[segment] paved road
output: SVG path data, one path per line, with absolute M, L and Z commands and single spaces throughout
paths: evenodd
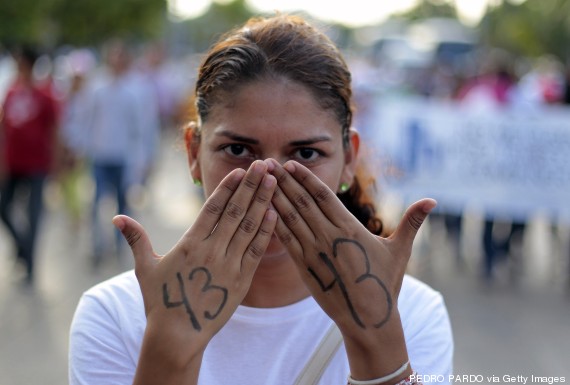
M 559 376 L 570 382 L 570 300 L 564 289 L 565 274 L 568 270 L 567 262 L 551 240 L 549 228 L 539 217 L 531 224 L 524 243 L 523 268 L 518 270 L 518 282 L 515 286 L 507 279 L 510 265 L 502 265 L 497 282 L 490 286 L 483 285 L 478 278 L 480 219 L 474 214 L 467 217 L 463 249 L 465 256 L 460 269 L 440 226 L 434 221 L 425 229 L 416 245 L 410 271 L 442 292 L 446 299 L 453 325 L 456 343 L 455 370 L 456 374 L 485 376 L 482 383 L 492 383 L 485 377 L 496 375 L 500 383 L 523 383 L 517 376 Z M 75 307 L 82 292 L 94 284 L 133 266 L 128 255 L 121 260 L 110 258 L 95 272 L 89 264 L 89 230 L 86 224 L 71 226 L 53 189 L 49 195 L 50 208 L 45 219 L 38 258 L 38 275 L 35 287 L 27 289 L 18 283 L 19 272 L 13 261 L 4 229 L 0 227 L 0 385 L 67 384 L 67 356 L 68 330 Z M 147 194 L 146 203 L 139 206 L 135 214 L 147 228 L 158 252 L 165 253 L 191 222 L 200 203 L 200 199 L 190 184 L 183 153 L 170 141 L 166 141 L 157 171 Z M 562 231 L 563 244 L 568 242 L 567 235 Z M 512 376 L 515 381 L 510 382 L 503 376 Z

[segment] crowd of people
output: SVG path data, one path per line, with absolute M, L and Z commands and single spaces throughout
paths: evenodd
M 123 41 L 118 39 L 107 42 L 99 52 L 89 49 L 69 49 L 51 60 L 28 49 L 15 54 L 18 77 L 5 93 L 3 108 L 3 133 L 6 158 L 2 161 L 3 192 L 0 206 L 3 220 L 14 241 L 15 252 L 26 267 L 30 282 L 33 275 L 33 253 L 42 211 L 42 191 L 49 173 L 55 176 L 71 221 L 76 227 L 88 216 L 93 233 L 93 245 L 90 253 L 93 265 L 97 266 L 107 255 L 120 252 L 124 244 L 118 233 L 111 235 L 100 219 L 101 203 L 107 194 L 112 192 L 118 212 L 129 213 L 128 191 L 132 200 L 144 189 L 156 158 L 161 131 L 180 124 L 183 120 L 192 84 L 191 74 L 173 69 L 163 45 L 150 43 L 142 50 L 135 51 Z M 433 99 L 450 100 L 484 111 L 507 108 L 538 109 L 543 105 L 570 104 L 570 67 L 551 56 L 522 61 L 499 49 L 475 51 L 457 57 L 455 62 L 434 60 L 420 68 L 393 68 L 393 63 L 386 63 L 372 56 L 354 55 L 348 63 L 352 70 L 357 108 L 354 119 L 365 136 L 368 125 L 367 112 L 372 108 L 370 94 L 380 92 L 419 95 Z M 526 224 L 515 221 L 506 240 L 495 240 L 493 235 L 494 219 L 486 218 L 483 239 L 485 276 L 491 277 L 496 255 L 508 254 L 512 238 L 521 239 Z M 14 205 L 20 203 L 15 194 L 27 186 L 30 192 L 25 223 L 14 219 Z M 88 170 L 95 186 L 91 207 L 87 211 L 79 189 L 81 180 Z M 22 112 L 27 87 L 47 110 L 38 116 L 28 110 L 29 117 Z M 33 130 L 41 131 L 47 140 L 39 150 L 15 128 L 26 124 Z M 461 229 L 461 217 L 451 215 L 445 217 L 446 226 L 456 246 Z M 13 164 L 18 156 L 33 162 L 28 153 L 36 154 L 38 166 L 20 166 Z M 2 60 L 4 70 L 9 60 Z M 4 75 L 2 82 L 8 84 Z
M 167 67 L 165 52 L 159 44 L 148 44 L 139 56 L 124 40 L 115 39 L 107 42 L 99 52 L 84 48 L 69 50 L 55 57 L 43 55 L 29 47 L 17 49 L 2 58 L 3 75 L 10 72 L 2 105 L 0 179 L 2 187 L 0 194 L 1 217 L 13 241 L 14 253 L 25 269 L 25 281 L 31 284 L 34 279 L 34 257 L 44 209 L 44 189 L 49 181 L 57 184 L 70 220 L 70 227 L 77 229 L 85 222 L 90 226 L 92 243 L 89 257 L 95 268 L 107 257 L 120 254 L 124 244 L 118 232 L 113 236 L 101 220 L 102 203 L 106 197 L 112 197 L 118 213 L 129 213 L 129 202 L 137 200 L 136 195 L 143 193 L 158 153 L 161 133 L 174 125 L 186 91 Z M 84 179 L 86 175 L 94 182 L 94 196 L 85 197 Z M 26 212 L 25 218 L 20 218 L 22 212 Z M 91 207 L 86 207 L 86 199 Z
M 543 106 L 570 105 L 570 64 L 566 66 L 553 56 L 547 55 L 528 62 L 522 69 L 517 69 L 517 63 L 514 57 L 505 51 L 495 49 L 490 51 L 480 60 L 475 73 L 459 81 L 455 93 L 451 94 L 452 99 L 461 105 L 471 108 L 483 114 L 492 114 L 500 110 L 523 111 L 540 111 Z M 521 251 L 528 220 L 518 217 L 509 218 L 502 215 L 499 219 L 491 213 L 486 213 L 483 226 L 482 239 L 483 247 L 482 270 L 483 278 L 488 282 L 493 282 L 497 262 L 512 259 L 514 265 L 520 264 L 522 260 Z M 456 245 L 460 245 L 461 223 L 461 216 L 445 215 L 446 226 Z M 511 277 L 516 280 L 520 270 L 518 265 Z M 506 227 L 506 231 L 500 230 Z
M 361 113 L 358 123 L 360 129 L 366 133 L 376 127 L 374 108 L 379 96 L 409 98 L 423 98 L 427 101 L 440 101 L 453 103 L 477 112 L 484 116 L 492 116 L 506 111 L 528 113 L 540 113 L 553 106 L 570 106 L 570 62 L 566 63 L 551 54 L 535 58 L 520 58 L 502 49 L 474 47 L 470 50 L 458 53 L 454 56 L 438 57 L 435 51 L 432 60 L 421 63 L 395 63 L 392 59 L 374 53 L 364 56 L 357 56 L 354 65 L 356 95 Z M 522 259 L 520 253 L 527 223 L 521 216 L 513 217 L 503 214 L 497 219 L 493 213 L 481 213 L 484 217 L 481 242 L 481 276 L 488 283 L 493 283 L 498 262 L 513 261 L 518 265 Z M 441 220 L 447 231 L 449 241 L 459 264 L 464 263 L 462 246 L 463 214 L 432 214 L 432 220 Z M 390 81 L 382 74 L 391 74 Z M 519 271 L 511 277 L 516 279 Z

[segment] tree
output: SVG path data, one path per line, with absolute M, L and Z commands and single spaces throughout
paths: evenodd
M 115 36 L 135 38 L 149 38 L 157 36 L 161 33 L 166 13 L 166 0 L 56 0 L 56 4 L 52 11 L 51 17 L 59 23 L 59 43 L 92 44 L 101 42 Z
M 51 48 L 62 44 L 85 45 L 94 45 L 115 36 L 144 39 L 157 36 L 161 33 L 166 14 L 166 0 L 17 0 L 0 1 L 0 39 L 9 45 L 20 44 L 31 44 Z
M 421 0 L 416 6 L 408 11 L 395 15 L 396 17 L 411 21 L 414 21 L 431 18 L 451 18 L 458 19 L 457 11 L 454 4 L 444 0 Z
M 253 15 L 252 11 L 247 7 L 245 0 L 233 0 L 235 1 L 221 3 L 213 1 L 207 12 L 200 17 L 183 22 L 182 28 L 189 43 L 195 51 L 202 51 L 208 48 L 216 39 L 222 33 L 232 28 L 242 24 Z
M 483 42 L 489 46 L 500 47 L 520 56 L 537 57 L 546 54 L 552 54 L 563 60 L 570 58 L 570 47 L 568 43 L 570 36 L 570 3 L 566 0 L 528 0 L 519 4 L 514 4 L 508 1 L 504 1 L 498 6 L 490 8 L 481 22 L 480 26 Z
M 35 44 L 40 43 L 48 27 L 49 23 L 44 16 L 52 8 L 54 0 L 19 0 L 17 1 L 0 1 L 0 41 L 5 45 L 10 46 L 18 44 Z

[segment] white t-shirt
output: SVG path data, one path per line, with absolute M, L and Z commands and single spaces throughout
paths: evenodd
M 228 322 L 212 340 L 205 351 L 199 377 L 199 385 L 292 385 L 332 323 L 311 296 L 299 302 L 281 308 L 255 308 L 240 306 Z M 129 271 L 91 288 L 81 298 L 71 326 L 69 360 L 70 385 L 132 384 L 146 324 L 143 301 L 139 286 L 133 271 Z M 411 365 L 421 375 L 442 375 L 446 380 L 437 384 L 448 384 L 448 378 L 452 371 L 453 343 L 451 328 L 447 312 L 441 295 L 423 283 L 409 276 L 405 276 L 398 303 Z M 342 345 L 324 372 L 319 385 L 345 385 L 349 370 L 346 353 Z

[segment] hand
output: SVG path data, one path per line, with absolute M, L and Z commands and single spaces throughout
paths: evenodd
M 395 232 L 388 238 L 379 237 L 371 233 L 347 210 L 333 192 L 320 179 L 299 163 L 290 160 L 282 167 L 277 161 L 267 160 L 270 172 L 276 177 L 278 184 L 272 202 L 279 215 L 276 232 L 298 266 L 303 280 L 317 302 L 339 327 L 343 335 L 348 353 L 359 351 L 378 356 L 392 355 L 395 369 L 404 363 L 407 357 L 397 307 L 397 301 L 406 267 L 411 254 L 412 244 L 418 230 L 430 211 L 435 207 L 435 200 L 425 199 L 415 203 L 405 213 Z M 355 368 L 351 362 L 351 370 L 365 375 L 366 368 L 360 367 Z M 380 375 L 387 374 L 381 369 L 377 369 Z M 362 364 L 363 360 L 354 360 Z
M 149 343 L 153 345 L 155 356 L 162 360 L 172 360 L 179 367 L 185 367 L 194 357 L 199 357 L 211 339 L 229 319 L 248 291 L 253 275 L 274 231 L 277 215 L 269 206 L 276 184 L 275 178 L 267 173 L 267 167 L 263 161 L 253 162 L 247 173 L 239 168 L 227 175 L 203 206 L 195 222 L 174 247 L 164 256 L 156 255 L 142 226 L 129 217 L 118 216 L 112 221 L 122 232 L 131 247 L 135 260 L 135 272 L 141 288 L 147 319 L 143 352 Z

